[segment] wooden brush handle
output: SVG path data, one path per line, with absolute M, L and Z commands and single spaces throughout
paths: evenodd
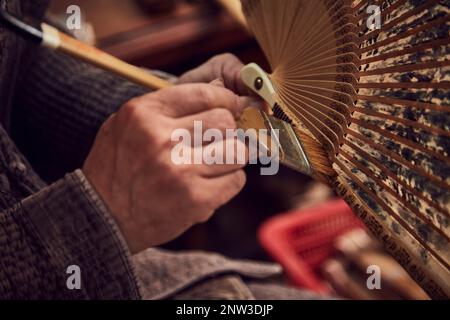
M 173 85 L 169 82 L 153 75 L 137 67 L 127 63 L 103 51 L 67 35 L 48 25 L 44 24 L 42 26 L 44 34 L 44 45 L 45 45 L 96 66 L 116 74 L 132 82 L 154 90 L 162 89 Z

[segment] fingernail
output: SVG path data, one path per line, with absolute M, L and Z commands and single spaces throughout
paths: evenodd
M 250 107 L 259 108 L 257 109 L 264 110 L 265 108 L 265 102 L 259 98 L 255 97 L 239 97 L 240 101 L 239 100 L 240 104 L 242 110 L 243 109 Z
M 225 87 L 224 80 L 222 78 L 219 78 L 214 80 L 209 84 L 216 86 L 223 87 Z

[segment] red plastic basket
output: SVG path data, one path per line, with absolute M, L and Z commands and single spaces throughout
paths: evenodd
M 335 200 L 320 206 L 283 214 L 274 217 L 262 225 L 259 231 L 259 240 L 264 249 L 278 262 L 283 266 L 286 273 L 294 285 L 324 294 L 330 294 L 329 287 L 325 284 L 320 275 L 320 267 L 323 262 L 335 254 L 333 245 L 336 238 L 344 233 L 357 228 L 364 228 L 362 224 L 343 200 Z

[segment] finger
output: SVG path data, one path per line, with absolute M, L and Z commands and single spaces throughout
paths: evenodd
M 198 166 L 198 170 L 201 176 L 206 177 L 218 177 L 232 173 L 245 167 L 248 162 L 248 150 L 245 143 L 235 138 L 226 138 L 228 139 L 214 141 L 214 142 L 202 147 L 200 152 L 202 153 L 202 165 Z M 193 152 L 198 151 L 199 147 L 196 147 Z
M 216 75 L 213 73 L 213 69 L 210 67 L 209 62 L 206 62 L 198 67 L 187 72 L 178 78 L 177 84 L 200 83 L 208 83 L 215 79 L 220 77 L 220 74 Z
M 244 66 L 242 62 L 235 56 L 232 55 L 226 59 L 220 67 L 221 71 L 221 77 L 224 79 L 225 87 L 240 95 L 248 95 L 252 91 L 243 83 L 241 76 L 241 71 Z
M 217 109 L 210 110 L 200 113 L 177 119 L 176 126 L 182 128 L 188 129 L 192 134 L 199 132 L 203 136 L 204 132 L 213 129 L 221 133 L 222 137 L 225 136 L 227 129 L 233 130 L 237 128 L 236 121 L 233 114 L 229 110 L 225 109 L 221 109 L 217 108 Z
M 206 187 L 215 192 L 214 203 L 215 210 L 220 207 L 227 203 L 237 195 L 238 195 L 245 185 L 246 181 L 246 176 L 244 170 L 239 170 L 222 176 L 209 179 L 205 182 Z
M 181 76 L 178 81 L 179 84 L 201 82 L 209 82 L 217 78 L 223 78 L 224 80 L 225 87 L 240 95 L 248 95 L 249 91 L 241 79 L 241 70 L 244 66 L 242 62 L 235 56 L 232 54 L 226 53 L 214 57 L 197 68 L 190 71 Z
M 214 178 L 206 178 L 198 177 L 193 180 L 198 187 L 194 195 L 199 203 L 203 203 L 209 210 L 204 210 L 198 218 L 200 222 L 206 221 L 210 218 L 214 211 L 228 202 L 236 196 L 244 188 L 246 181 L 246 176 L 244 170 L 239 170 L 232 173 Z
M 156 92 L 154 97 L 158 99 L 162 108 L 160 111 L 167 116 L 179 118 L 199 113 L 217 108 L 221 108 L 229 110 L 236 118 L 245 106 L 242 103 L 241 99 L 229 90 L 215 85 L 205 84 L 186 84 L 172 87 Z M 144 95 L 141 99 L 145 99 Z

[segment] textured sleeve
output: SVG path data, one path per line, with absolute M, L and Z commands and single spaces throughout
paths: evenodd
M 49 51 L 43 48 L 35 48 L 36 53 L 23 64 L 15 95 L 11 130 L 14 140 L 39 174 L 48 181 L 52 181 L 61 177 L 66 173 L 81 167 L 91 147 L 99 128 L 105 119 L 131 98 L 147 93 L 148 90 L 109 73 L 81 62 L 65 55 Z
M 139 299 L 140 295 L 136 279 L 125 243 L 114 222 L 81 171 L 75 171 L 57 182 L 26 198 L 15 206 L 0 213 L 0 299 Z M 77 269 L 69 269 L 73 265 Z

